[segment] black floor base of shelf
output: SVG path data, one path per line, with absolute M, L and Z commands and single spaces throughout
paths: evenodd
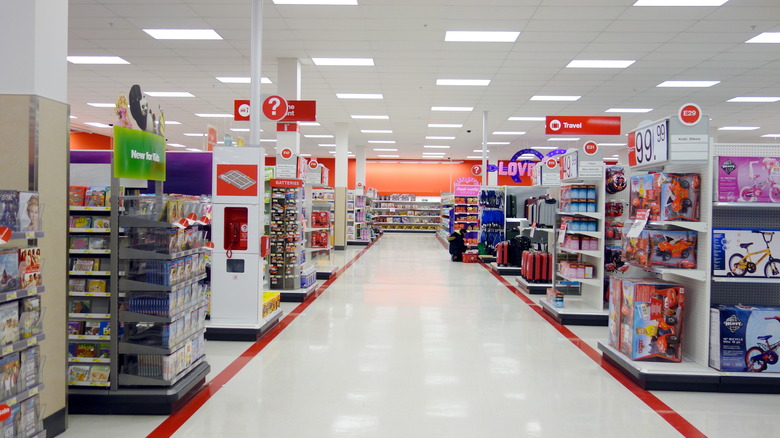
M 362 246 L 366 246 L 370 244 L 372 242 L 368 241 L 348 241 L 347 244 L 348 245 Z
M 126 415 L 169 415 L 177 411 L 193 397 L 204 385 L 206 376 L 210 370 L 208 363 L 203 362 L 192 370 L 188 375 L 171 387 L 165 388 L 151 388 L 147 387 L 131 388 L 121 388 L 115 391 L 100 388 L 70 388 L 68 395 L 68 408 L 69 414 Z
M 436 233 L 437 230 L 424 230 L 404 229 L 383 229 L 383 232 L 392 233 Z
M 499 265 L 495 262 L 491 262 L 490 265 L 491 269 L 496 272 L 500 275 L 520 275 L 521 271 L 521 267 L 511 266 L 505 266 Z
M 254 342 L 261 338 L 264 334 L 275 326 L 281 318 L 282 314 L 280 314 L 268 321 L 261 328 L 236 328 L 214 327 L 206 327 L 205 340 L 230 341 L 249 341 Z
M 287 291 L 281 290 L 276 292 L 280 292 L 280 300 L 283 302 L 302 302 L 306 300 L 317 289 L 318 283 L 315 283 L 305 290 L 305 292 L 301 292 L 301 289 L 296 290 L 292 291 Z
M 608 314 L 580 313 L 575 313 L 564 311 L 559 311 L 546 303 L 541 306 L 545 313 L 552 317 L 557 322 L 563 325 L 596 326 L 608 326 Z

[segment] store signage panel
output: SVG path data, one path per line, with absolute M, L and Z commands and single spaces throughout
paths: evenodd
M 276 120 L 284 122 L 316 121 L 316 101 L 312 100 L 285 100 L 278 96 L 269 96 L 264 102 L 263 107 L 263 111 L 269 110 L 274 118 L 265 116 L 271 120 Z M 250 100 L 234 100 L 234 120 L 239 121 L 246 121 L 250 120 Z M 281 101 L 285 101 L 287 105 L 286 113 L 280 118 L 278 112 L 284 107 Z
M 316 101 L 310 100 L 292 100 L 287 101 L 288 105 L 287 113 L 281 121 L 285 122 L 316 121 Z
M 165 137 L 156 134 L 122 127 L 113 126 L 114 146 L 114 178 L 123 178 L 145 179 L 159 181 L 165 181 L 166 175 Z
M 621 131 L 621 117 L 617 116 L 546 116 L 546 135 L 620 135 Z
M 234 121 L 246 121 L 250 120 L 250 100 L 234 100 Z
M 288 104 L 286 100 L 280 96 L 273 95 L 266 98 L 263 102 L 262 107 L 262 111 L 266 118 L 270 120 L 277 121 L 285 117 L 288 108 Z
M 597 147 L 596 143 L 591 141 L 586 143 L 583 148 L 583 153 L 578 156 L 578 177 L 585 179 L 602 179 L 604 174 L 603 155 L 601 150 Z
M 628 155 L 630 167 L 650 165 L 667 161 L 669 157 L 669 119 L 665 119 L 636 130 L 628 134 Z
M 579 176 L 578 155 L 578 150 L 574 150 L 562 155 L 559 157 L 560 169 L 559 176 L 561 180 L 576 178 Z
M 271 187 L 283 187 L 296 188 L 303 187 L 303 181 L 296 179 L 272 179 L 270 182 Z
M 482 184 L 476 178 L 470 177 L 460 177 L 455 180 L 455 184 L 456 186 L 461 185 L 474 185 L 479 186 Z
M 480 186 L 463 185 L 455 186 L 454 195 L 461 197 L 478 197 L 480 193 Z
M 258 165 L 246 164 L 216 164 L 216 196 L 250 196 L 255 197 L 258 193 L 258 187 L 259 169 Z

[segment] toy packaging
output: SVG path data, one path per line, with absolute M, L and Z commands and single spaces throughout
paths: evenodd
M 87 187 L 81 186 L 69 186 L 69 206 L 85 206 L 85 199 Z
M 769 261 L 774 258 L 780 258 L 780 238 L 775 239 L 776 236 L 780 237 L 780 230 L 768 229 L 712 229 L 713 238 L 712 245 L 712 272 L 714 276 L 780 277 L 780 263 Z
M 649 266 L 651 249 L 648 236 L 647 231 L 643 231 L 638 237 L 633 238 L 627 236 L 631 226 L 627 225 L 622 229 L 621 236 L 621 243 L 623 254 L 625 261 L 633 265 L 642 266 Z
M 312 213 L 311 224 L 312 228 L 328 228 L 330 224 L 330 213 L 326 211 L 314 211 Z
M 701 179 L 700 174 L 687 174 L 661 173 L 658 178 L 658 182 L 661 190 L 660 196 L 660 220 L 665 221 L 685 220 L 688 221 L 699 221 L 700 213 L 700 202 L 699 197 L 701 189 Z
M 621 318 L 619 338 L 620 351 L 633 360 L 661 360 L 680 362 L 682 358 L 682 331 L 684 300 L 684 286 L 652 279 L 621 279 Z
M 778 352 L 772 346 L 780 337 L 780 308 L 757 306 L 721 306 L 711 309 L 710 340 L 710 366 L 722 371 L 747 372 L 780 372 L 780 364 L 778 364 Z
M 650 266 L 657 266 L 687 269 L 696 269 L 696 258 L 697 232 L 687 231 L 646 230 L 642 233 L 647 233 L 651 250 L 649 261 Z
M 661 191 L 658 182 L 660 174 L 632 175 L 629 186 L 629 219 L 635 219 L 638 209 L 649 209 L 649 220 L 654 221 L 660 220 L 661 208 Z
M 717 201 L 722 202 L 780 202 L 780 157 L 743 157 L 721 156 L 718 159 L 718 166 L 716 170 L 716 181 Z

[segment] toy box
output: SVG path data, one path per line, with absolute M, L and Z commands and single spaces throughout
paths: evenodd
M 752 306 L 743 306 L 721 306 L 711 309 L 710 340 L 710 354 L 709 363 L 711 367 L 724 371 L 780 372 L 780 366 L 777 351 L 771 348 L 771 344 L 775 343 L 780 337 L 780 308 Z
M 780 157 L 742 157 L 720 156 L 718 160 L 718 166 L 716 170 L 716 185 L 717 201 L 722 202 L 780 202 Z
M 660 174 L 632 175 L 629 186 L 629 219 L 636 219 L 637 210 L 644 209 L 649 209 L 649 220 L 655 221 L 660 220 L 661 208 L 661 193 L 659 181 Z
M 330 225 L 330 213 L 326 211 L 314 211 L 312 213 L 311 224 L 312 228 L 328 228 Z
M 626 225 L 622 230 L 621 235 L 621 242 L 623 257 L 625 261 L 633 265 L 642 266 L 649 266 L 651 248 L 647 231 L 643 231 L 638 237 L 628 237 L 627 234 L 630 229 L 630 225 Z
M 774 262 L 770 263 L 767 251 L 771 252 L 773 258 L 780 258 L 780 230 L 766 229 L 761 230 L 747 229 L 712 229 L 712 271 L 714 276 L 780 277 L 780 263 Z
M 660 173 L 658 179 L 661 191 L 660 204 L 660 220 L 665 221 L 683 220 L 690 221 L 699 221 L 700 215 L 700 202 L 699 197 L 701 189 L 701 178 L 699 174 L 688 174 Z
M 650 266 L 657 266 L 687 269 L 695 269 L 697 265 L 696 260 L 697 232 L 687 231 L 646 230 L 642 232 L 648 236 L 649 243 L 651 250 L 649 260 Z
M 653 279 L 622 279 L 621 284 L 621 318 L 619 338 L 620 351 L 633 360 L 665 360 L 679 363 L 682 358 L 682 331 L 684 300 L 684 287 L 673 283 L 664 282 Z
M 608 301 L 609 305 L 608 322 L 608 345 L 616 349 L 620 348 L 619 338 L 621 319 L 622 282 L 622 278 L 616 277 L 609 277 L 609 294 Z

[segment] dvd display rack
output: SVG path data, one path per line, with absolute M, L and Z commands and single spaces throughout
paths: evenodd
M 332 260 L 335 225 L 335 196 L 333 188 L 315 186 L 310 190 L 311 196 L 306 198 L 311 202 L 310 208 L 311 214 L 306 229 L 306 247 L 307 253 L 311 254 L 311 260 L 314 266 L 317 279 L 328 279 L 337 269 Z
M 372 241 L 372 226 L 369 220 L 372 216 L 370 212 L 372 208 L 372 199 L 364 194 L 362 190 L 352 190 L 347 193 L 347 244 L 354 245 L 366 245 Z M 375 221 L 376 216 L 373 217 Z
M 453 231 L 454 222 L 452 218 L 454 214 L 454 194 L 451 192 L 443 192 L 441 195 L 440 224 L 438 230 L 438 236 L 446 242 L 448 237 Z
M 303 189 L 299 187 L 272 187 L 271 192 L 270 250 L 269 257 L 269 281 L 271 289 L 283 291 L 296 290 L 300 288 L 303 248 L 302 244 L 303 236 L 302 206 L 303 198 Z M 282 300 L 286 298 L 283 293 Z
M 377 227 L 381 228 L 383 232 L 420 232 L 435 233 L 439 228 L 441 221 L 441 199 L 437 197 L 422 197 L 418 199 L 415 195 L 394 194 L 380 196 L 375 203 L 374 209 L 376 213 L 374 217 L 374 222 Z
M 40 294 L 45 291 L 41 272 L 42 256 L 36 240 L 44 237 L 39 213 L 42 209 L 37 192 L 29 191 L 0 190 L 0 198 L 3 214 L 0 218 L 0 262 L 3 272 L 0 290 L 0 374 L 3 383 L 0 387 L 0 403 L 8 409 L 6 419 L 0 422 L 0 430 L 4 436 L 45 437 L 47 432 L 43 429 L 43 414 L 39 394 L 44 388 L 42 377 L 43 359 L 38 345 L 45 337 L 42 324 L 42 310 Z

